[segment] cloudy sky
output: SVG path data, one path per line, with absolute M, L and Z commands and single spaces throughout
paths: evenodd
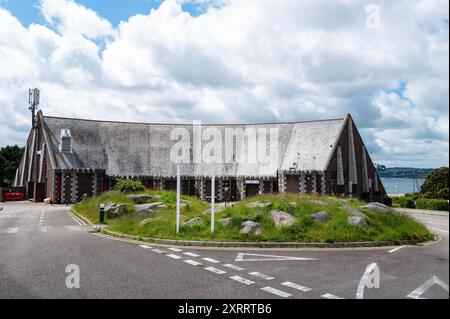
M 0 0 L 0 146 L 11 144 L 24 145 L 30 125 L 27 97 L 28 87 L 39 87 L 41 91 L 41 108 L 46 115 L 153 122 L 253 122 L 297 120 L 341 117 L 349 111 L 357 123 L 374 160 L 389 166 L 435 167 L 449 164 L 449 9 L 447 0 L 329 0 L 131 0 L 126 2 L 118 0 Z

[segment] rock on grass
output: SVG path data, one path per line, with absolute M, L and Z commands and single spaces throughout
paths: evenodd
M 193 218 L 188 221 L 184 223 L 183 222 L 183 226 L 192 227 L 195 225 L 199 225 L 203 224 L 204 220 L 201 218 L 199 217 L 195 217 L 197 218 Z
M 243 228 L 240 231 L 241 234 L 249 234 L 260 235 L 262 232 L 263 231 L 261 226 L 259 223 L 252 221 L 246 221 L 242 223 Z
M 361 206 L 361 208 L 365 208 L 377 213 L 382 213 L 391 212 L 393 211 L 390 207 L 380 203 L 376 202 L 372 202 L 364 206 Z
M 270 212 L 270 216 L 272 219 L 276 227 L 283 227 L 290 226 L 295 222 L 295 218 L 290 214 L 286 212 L 277 210 L 275 210 Z
M 351 225 L 360 227 L 364 228 L 368 227 L 367 221 L 363 218 L 358 216 L 352 216 L 348 217 L 348 223 Z
M 321 223 L 327 223 L 330 219 L 330 217 L 328 213 L 324 211 L 323 211 L 312 214 L 311 217 L 315 220 L 316 220 Z

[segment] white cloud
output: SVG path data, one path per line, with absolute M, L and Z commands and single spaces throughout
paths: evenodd
M 114 35 L 113 27 L 109 21 L 99 16 L 96 12 L 78 4 L 72 0 L 41 0 L 40 4 L 42 13 L 47 22 L 56 27 L 61 34 L 72 33 L 78 33 L 90 38 L 95 39 Z
M 198 119 L 216 122 L 239 122 L 289 120 L 335 117 L 350 111 L 357 122 L 375 161 L 393 165 L 435 166 L 448 164 L 448 105 L 449 101 L 448 62 L 448 1 L 379 1 L 381 28 L 367 29 L 365 6 L 371 2 L 355 0 L 317 1 L 229 0 L 224 1 L 188 0 L 210 8 L 200 16 L 193 17 L 181 9 L 180 0 L 167 0 L 150 13 L 133 16 L 115 28 L 96 13 L 72 1 L 43 0 L 41 4 L 43 14 L 51 26 L 33 25 L 25 28 L 8 12 L 0 8 L 0 101 L 2 109 L 15 118 L 16 122 L 0 118 L 1 132 L 0 144 L 24 141 L 28 116 L 26 108 L 26 91 L 29 86 L 41 87 L 44 113 L 53 115 L 147 121 L 182 122 Z M 104 37 L 108 38 L 101 47 L 96 41 Z

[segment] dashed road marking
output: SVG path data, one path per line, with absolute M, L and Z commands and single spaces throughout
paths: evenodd
M 138 246 L 144 249 L 150 249 L 153 247 L 146 245 L 140 245 Z
M 70 230 L 71 231 L 79 231 L 81 229 L 80 226 L 75 226 L 69 225 L 71 226 L 63 226 L 66 228 Z
M 231 276 L 233 277 L 228 277 L 231 279 L 247 285 L 250 285 L 256 283 L 252 281 L 241 277 L 239 276 Z
M 213 263 L 219 263 L 219 261 L 208 257 L 204 257 L 206 258 L 202 258 L 203 260 Z
M 185 252 L 182 254 L 192 257 L 200 257 L 200 255 L 193 253 L 189 252 Z
M 218 274 L 225 274 L 226 272 L 222 270 L 212 267 L 208 267 L 204 268 L 205 270 Z
M 345 299 L 343 298 L 329 293 L 325 293 L 327 294 L 321 295 L 322 298 L 331 299 Z
M 300 291 L 307 292 L 312 290 L 312 289 L 295 283 L 289 282 L 284 282 L 280 284 L 283 285 Z
M 265 280 L 272 280 L 275 278 L 268 275 L 262 273 L 256 272 L 252 272 L 248 274 Z
M 45 226 L 43 228 L 42 226 L 40 230 L 42 231 L 40 232 L 48 232 L 48 228 L 50 227 Z
M 7 233 L 13 234 L 11 233 L 17 233 L 17 232 L 19 228 L 15 227 L 11 228 L 8 228 Z
M 286 298 L 291 296 L 293 295 L 286 292 L 270 287 L 263 287 L 265 288 L 261 288 L 261 290 L 268 292 L 281 297 Z
M 405 247 L 406 246 L 400 246 L 398 247 L 397 247 L 388 251 L 388 253 L 393 253 Z
M 183 258 L 179 256 L 174 254 L 169 254 L 166 256 L 174 259 L 180 259 Z
M 244 270 L 244 268 L 231 264 L 225 264 L 222 266 L 235 270 L 240 271 Z
M 199 262 L 191 260 L 186 260 L 182 261 L 184 262 L 191 265 L 196 266 L 202 266 L 203 264 Z
M 165 254 L 166 252 L 162 250 L 158 249 L 153 249 L 152 251 L 159 254 Z
M 182 250 L 181 249 L 170 247 L 172 248 L 168 248 L 169 250 L 177 252 L 181 252 Z

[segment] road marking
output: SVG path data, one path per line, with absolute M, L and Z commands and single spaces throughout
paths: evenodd
M 444 230 L 440 228 L 436 227 L 431 227 L 431 228 L 447 234 L 450 232 L 448 230 Z
M 71 231 L 80 231 L 81 227 L 80 229 L 80 226 L 75 226 L 69 225 L 71 226 L 63 226 L 66 228 L 70 230 Z
M 166 256 L 174 259 L 180 259 L 183 258 L 179 256 L 174 254 L 169 254 Z
M 400 246 L 398 247 L 397 247 L 388 251 L 388 253 L 393 253 L 407 246 Z
M 203 260 L 213 263 L 219 263 L 219 261 L 208 257 L 204 257 L 206 258 L 202 258 Z
M 78 224 L 81 226 L 82 225 L 83 225 L 80 220 L 71 213 L 72 212 L 67 211 L 66 212 L 69 216 L 70 217 Z
M 212 267 L 208 267 L 204 268 L 205 270 L 218 274 L 225 274 L 226 272 L 216 268 Z
M 291 296 L 293 295 L 286 292 L 270 287 L 263 287 L 265 288 L 261 288 L 261 290 L 274 294 L 281 297 L 286 298 Z
M 8 233 L 17 233 L 17 232 L 19 228 L 15 227 L 11 228 L 8 228 L 7 234 Z
M 153 247 L 146 245 L 140 245 L 138 246 L 144 249 L 150 249 Z
M 449 286 L 438 278 L 438 277 L 434 276 L 413 291 L 409 294 L 406 297 L 414 299 L 426 299 L 428 298 L 421 297 L 426 291 L 436 284 L 440 286 L 448 293 L 449 291 Z
M 253 254 L 243 253 L 239 253 L 236 258 L 235 261 L 299 261 L 304 260 L 302 261 L 311 260 L 318 260 L 315 258 L 307 258 L 297 257 L 287 256 L 269 255 Z M 257 257 L 258 258 L 254 258 L 244 259 L 245 256 Z
M 325 294 L 320 296 L 327 299 L 344 299 L 344 298 L 328 293 Z
M 377 264 L 376 263 L 372 263 L 367 266 L 365 271 L 360 281 L 358 286 L 356 295 L 356 299 L 363 299 L 364 297 L 364 290 L 366 286 L 369 288 L 379 288 L 379 286 L 380 272 Z M 373 285 L 371 282 L 369 279 L 373 279 Z
M 233 277 L 228 277 L 231 279 L 244 284 L 249 285 L 256 283 L 252 281 L 241 277 L 239 276 L 231 276 Z
M 176 248 L 171 248 L 173 247 L 167 249 L 169 249 L 169 250 L 177 252 L 181 252 L 183 250 Z
M 268 275 L 262 273 L 256 272 L 252 272 L 248 274 L 265 280 L 272 280 L 275 278 Z
M 307 292 L 312 290 L 312 289 L 295 283 L 289 282 L 284 282 L 280 284 L 283 285 L 300 291 Z
M 200 255 L 193 253 L 189 252 L 185 252 L 182 254 L 192 257 L 200 257 Z
M 222 266 L 235 270 L 240 271 L 244 270 L 244 268 L 231 264 L 225 264 Z
M 182 261 L 184 262 L 191 265 L 196 266 L 202 266 L 203 264 L 199 262 L 191 260 L 186 260 Z
M 48 228 L 50 227 L 46 226 L 43 226 L 45 227 L 41 227 L 41 232 L 48 232 Z
M 157 253 L 160 254 L 165 254 L 166 252 L 162 250 L 158 249 L 153 249 L 152 251 Z

